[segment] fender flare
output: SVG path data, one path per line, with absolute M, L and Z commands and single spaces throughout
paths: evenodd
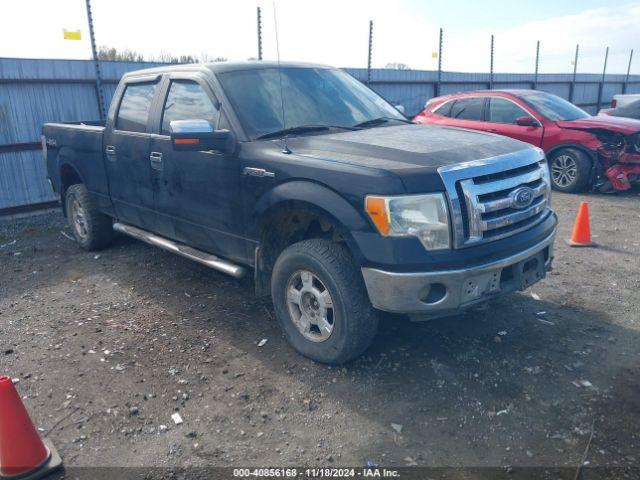
M 553 155 L 560 150 L 570 148 L 579 150 L 586 154 L 593 163 L 597 162 L 597 152 L 596 152 L 585 147 L 584 145 L 575 143 L 562 143 L 554 146 L 546 152 L 547 159 Z
M 66 189 L 63 183 L 63 170 L 67 168 L 71 169 L 80 180 L 82 184 L 86 185 L 84 178 L 79 169 L 72 159 L 67 156 L 61 158 L 59 155 L 58 169 L 57 170 L 60 200 L 61 207 L 65 218 L 67 214 L 66 209 L 66 204 L 65 197 Z
M 284 208 L 299 207 L 325 217 L 338 229 L 345 239 L 347 246 L 356 259 L 360 261 L 361 255 L 355 241 L 351 235 L 351 231 L 371 230 L 371 226 L 365 217 L 344 198 L 329 187 L 308 180 L 292 180 L 281 184 L 265 193 L 258 201 L 253 213 L 251 229 L 252 236 L 258 239 L 266 220 Z
M 60 150 L 57 157 L 58 163 L 58 173 L 60 176 L 60 185 L 61 195 L 63 194 L 62 189 L 62 172 L 65 167 L 71 168 L 77 175 L 80 179 L 82 183 L 86 185 L 85 179 L 77 162 L 76 153 L 74 149 L 70 147 L 64 146 Z

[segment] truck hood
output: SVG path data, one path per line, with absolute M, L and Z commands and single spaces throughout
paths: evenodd
M 619 117 L 603 116 L 593 116 L 587 118 L 569 121 L 559 121 L 555 123 L 561 128 L 583 130 L 607 130 L 627 135 L 640 132 L 640 120 Z
M 431 125 L 406 124 L 398 126 L 383 127 L 323 135 L 296 137 L 288 140 L 288 144 L 294 154 L 303 157 L 308 157 L 390 171 L 399 176 L 410 193 L 428 191 L 432 189 L 444 190 L 444 188 L 437 170 L 440 166 L 475 160 L 485 159 L 518 151 L 533 148 L 526 143 L 502 136 L 464 129 Z

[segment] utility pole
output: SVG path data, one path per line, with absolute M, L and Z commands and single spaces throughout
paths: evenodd
M 369 85 L 371 81 L 371 72 L 372 52 L 373 30 L 373 21 L 370 20 L 369 25 L 369 29 L 368 50 L 367 73 L 367 85 Z
M 577 69 L 579 54 L 579 44 L 577 44 L 576 47 L 574 60 L 574 64 L 572 81 L 570 85 L 570 90 L 569 99 L 572 103 L 574 99 L 575 86 L 577 74 Z
M 606 75 L 606 71 L 609 51 L 609 47 L 607 46 L 606 48 L 604 62 L 602 77 L 599 85 L 598 94 L 598 101 L 596 109 L 599 110 L 601 106 L 604 86 Z
M 262 47 L 262 29 L 261 8 L 257 6 L 257 26 L 258 48 L 258 60 L 263 60 Z
M 95 71 L 96 91 L 100 119 L 104 120 L 106 117 L 102 87 L 100 64 L 97 51 L 93 24 L 93 20 L 90 2 L 90 0 L 86 0 L 86 7 L 90 38 Z
M 494 36 L 492 33 L 491 37 L 490 50 L 490 71 L 489 90 L 493 89 L 493 82 L 494 60 Z
M 535 65 L 535 69 L 533 87 L 534 90 L 537 89 L 538 79 L 539 62 L 540 46 L 540 42 L 538 39 L 536 47 Z
M 626 74 L 625 81 L 623 85 L 623 89 L 622 93 L 625 94 L 627 90 L 630 73 L 632 62 L 634 50 L 632 49 L 631 48 L 630 54 L 627 71 Z
M 438 67 L 437 80 L 435 96 L 440 96 L 441 88 L 442 61 L 443 39 L 443 30 L 441 27 L 439 30 L 439 37 L 438 60 Z

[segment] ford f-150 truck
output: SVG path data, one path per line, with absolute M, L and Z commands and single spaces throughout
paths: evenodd
M 302 354 L 320 362 L 340 364 L 360 355 L 377 333 L 378 310 L 411 314 L 423 318 L 449 315 L 504 293 L 521 290 L 542 279 L 551 266 L 557 218 L 550 206 L 550 175 L 542 150 L 507 137 L 455 128 L 413 124 L 377 94 L 341 70 L 323 66 L 293 63 L 250 62 L 164 67 L 125 74 L 115 92 L 105 123 L 46 123 L 43 128 L 42 142 L 51 185 L 61 195 L 63 210 L 79 245 L 90 251 L 108 246 L 115 230 L 176 253 L 238 278 L 252 274 L 257 296 L 271 295 L 278 321 L 291 345 Z

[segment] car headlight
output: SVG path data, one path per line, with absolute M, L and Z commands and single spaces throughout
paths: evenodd
M 365 200 L 365 209 L 380 233 L 384 236 L 396 237 L 409 236 L 416 236 L 427 250 L 433 250 L 450 248 L 450 236 L 449 219 L 446 200 L 443 193 L 435 193 L 433 194 L 386 197 L 380 196 L 367 196 Z
M 542 177 L 543 181 L 547 187 L 546 196 L 548 207 L 551 207 L 551 203 L 552 187 L 550 171 L 548 162 L 546 156 L 539 164 L 542 169 Z

